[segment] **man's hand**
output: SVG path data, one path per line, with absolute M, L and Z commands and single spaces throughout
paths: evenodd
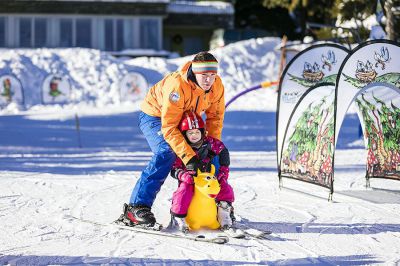
M 186 169 L 189 171 L 195 171 L 193 172 L 197 173 L 197 171 L 201 165 L 201 163 L 199 159 L 198 160 L 197 156 L 193 156 L 188 162 L 186 165 Z
M 196 173 L 193 171 L 183 171 L 178 174 L 178 179 L 182 182 L 189 184 L 194 184 L 193 175 Z

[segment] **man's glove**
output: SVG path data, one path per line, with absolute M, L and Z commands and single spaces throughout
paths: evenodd
M 195 171 L 193 172 L 197 173 L 197 171 L 201 165 L 201 163 L 199 159 L 198 160 L 197 156 L 193 156 L 188 162 L 186 165 L 186 169 L 189 171 Z
M 193 171 L 180 171 L 178 175 L 178 179 L 182 182 L 189 184 L 194 184 L 193 175 L 196 173 Z

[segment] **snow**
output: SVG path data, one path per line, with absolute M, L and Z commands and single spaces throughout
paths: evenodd
M 97 50 L 78 48 L 70 48 L 68 49 L 16 49 L 12 50 L 4 49 L 0 50 L 0 73 L 12 74 L 20 80 L 24 87 L 25 101 L 25 108 L 12 105 L 0 110 L 0 114 L 11 114 L 20 113 L 33 108 L 41 110 L 41 89 L 43 80 L 47 75 L 56 73 L 69 79 L 71 86 L 71 102 L 60 109 L 86 109 L 85 106 L 98 108 L 102 108 L 109 105 L 128 105 L 120 98 L 118 85 L 123 76 L 132 71 L 142 74 L 147 80 L 150 87 L 170 72 L 176 70 L 194 56 L 170 59 L 156 57 L 141 57 L 124 61 L 113 57 L 108 54 Z M 269 80 L 276 80 L 278 75 L 279 51 L 272 49 L 280 43 L 280 38 L 265 38 L 247 40 L 238 45 L 228 45 L 223 48 L 218 48 L 213 52 L 220 62 L 219 71 L 226 89 L 226 100 L 230 99 L 243 90 Z M 273 88 L 264 90 L 256 91 L 251 94 L 257 97 L 251 97 L 244 101 L 240 98 L 238 102 L 240 109 L 247 108 L 251 110 L 256 106 L 257 110 L 276 110 L 276 94 Z M 236 109 L 236 102 L 229 108 Z
M 150 158 L 151 153 L 138 127 L 138 102 L 129 103 L 120 101 L 115 83 L 120 76 L 119 72 L 131 68 L 143 72 L 151 85 L 167 73 L 181 66 L 188 58 L 167 59 L 157 58 L 139 58 L 123 62 L 94 50 L 82 49 L 34 50 L 2 50 L 0 63 L 3 69 L 11 64 L 13 73 L 22 79 L 30 79 L 36 84 L 36 79 L 59 68 L 71 78 L 74 102 L 63 105 L 42 105 L 36 95 L 41 90 L 32 85 L 26 95 L 26 107 L 13 105 L 3 110 L 0 116 L 0 226 L 0 265 L 130 264 L 137 265 L 252 265 L 256 264 L 279 265 L 395 265 L 400 263 L 400 192 L 400 183 L 392 180 L 371 179 L 371 188 L 365 189 L 365 171 L 366 153 L 358 132 L 358 121 L 355 114 L 349 114 L 344 121 L 337 146 L 333 202 L 327 202 L 329 192 L 324 188 L 289 179 L 283 179 L 283 188 L 279 188 L 276 165 L 276 93 L 274 88 L 262 89 L 247 94 L 229 106 L 224 124 L 223 139 L 231 152 L 231 170 L 229 181 L 235 190 L 236 200 L 234 204 L 237 218 L 249 226 L 273 231 L 274 235 L 268 240 L 232 240 L 226 245 L 216 245 L 141 234 L 88 224 L 69 218 L 73 216 L 106 223 L 118 218 L 123 203 L 128 201 L 133 186 Z M 226 88 L 227 100 L 246 88 L 268 80 L 276 80 L 279 66 L 279 52 L 273 49 L 280 43 L 279 39 L 266 38 L 236 43 L 214 51 L 221 65 L 219 70 Z M 171 197 L 177 185 L 175 180 L 168 177 L 157 198 L 153 208 L 158 221 L 167 224 Z M 80 136 L 76 129 L 75 114 L 79 117 Z
M 168 12 L 170 13 L 199 14 L 226 14 L 230 15 L 234 14 L 234 8 L 232 4 L 227 2 L 219 1 L 201 1 L 197 2 L 191 1 L 172 1 L 168 6 Z

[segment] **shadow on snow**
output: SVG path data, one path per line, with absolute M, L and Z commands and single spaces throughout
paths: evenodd
M 366 234 L 364 235 L 377 234 L 387 232 L 400 232 L 400 228 L 398 224 L 378 224 L 356 223 L 351 224 L 341 223 L 293 223 L 283 222 L 285 223 L 277 222 L 252 222 L 245 218 L 242 218 L 242 223 L 244 223 L 250 227 L 261 230 L 270 230 L 274 233 L 280 234 L 285 233 L 305 233 L 328 234 L 333 234 L 338 235 L 342 234 L 346 235 L 357 234 Z M 276 240 L 287 241 L 291 239 L 281 239 L 277 238 Z
M 51 264 L 64 265 L 105 265 L 105 264 L 132 265 L 212 265 L 221 264 L 226 265 L 236 265 L 240 264 L 253 265 L 294 265 L 303 266 L 312 264 L 313 265 L 325 265 L 329 264 L 342 265 L 367 265 L 384 262 L 370 255 L 338 256 L 328 256 L 312 257 L 292 259 L 271 261 L 260 261 L 256 262 L 240 261 L 226 261 L 204 260 L 184 260 L 162 259 L 136 258 L 122 258 L 92 257 L 86 256 L 82 257 L 76 256 L 25 256 L 7 255 L 0 258 L 0 264 L 19 265 L 47 265 Z

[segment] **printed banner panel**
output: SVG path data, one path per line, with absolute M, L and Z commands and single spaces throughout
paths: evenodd
M 304 93 L 308 91 L 311 87 L 324 83 L 336 83 L 337 76 L 342 62 L 348 54 L 348 50 L 345 48 L 336 44 L 324 44 L 313 46 L 298 54 L 287 66 L 281 78 L 278 99 L 277 122 L 277 154 L 278 168 L 280 165 L 284 134 L 291 114 Z
M 137 72 L 130 72 L 123 77 L 120 83 L 120 93 L 121 101 L 135 101 L 144 99 L 148 89 L 148 83 L 144 76 L 141 74 Z
M 42 99 L 44 104 L 66 103 L 70 101 L 70 95 L 71 87 L 67 77 L 61 75 L 53 74 L 49 74 L 44 80 L 42 87 Z
M 350 105 L 354 100 L 355 96 L 364 88 L 369 85 L 376 82 L 382 83 L 386 83 L 391 86 L 400 87 L 400 49 L 398 45 L 388 41 L 380 40 L 365 43 L 356 48 L 352 54 L 347 58 L 342 67 L 339 80 L 337 83 L 337 95 L 336 134 L 335 138 L 337 139 L 342 122 Z
M 326 187 L 331 188 L 333 177 L 334 131 L 334 110 L 335 88 L 334 84 L 330 83 L 328 84 L 323 84 L 309 90 L 304 96 L 296 107 L 291 117 L 284 137 L 284 141 L 281 164 L 281 176 L 288 177 L 312 183 Z
M 367 161 L 367 178 L 377 177 L 381 177 L 400 180 L 400 90 L 396 88 L 391 88 L 386 85 L 373 84 L 375 86 L 370 86 L 361 92 L 355 100 L 361 117 L 364 130 L 364 138 L 368 152 Z
M 350 104 L 355 100 L 358 114 L 363 128 L 365 142 L 368 150 L 367 167 L 367 177 L 378 177 L 395 179 L 399 179 L 399 168 L 398 163 L 399 151 L 398 144 L 400 139 L 398 134 L 399 128 L 397 124 L 400 101 L 400 48 L 397 43 L 385 40 L 378 40 L 364 43 L 359 46 L 346 58 L 339 75 L 336 92 L 337 107 L 335 129 L 335 144 L 338 137 L 340 128 Z
M 12 75 L 6 74 L 1 76 L 0 77 L 0 106 L 4 106 L 9 104 L 13 102 L 19 104 L 19 105 L 23 105 L 24 101 L 23 89 L 21 83 L 18 78 Z

